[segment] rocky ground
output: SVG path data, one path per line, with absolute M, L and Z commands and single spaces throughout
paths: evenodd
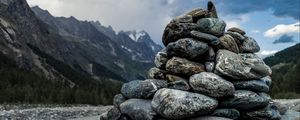
M 0 120 L 12 120 L 10 119 L 17 120 L 54 120 L 52 119 L 59 120 L 98 120 L 101 113 L 105 112 L 106 111 L 111 108 L 113 107 L 111 106 L 99 106 L 77 105 L 67 106 L 55 105 L 0 105 Z M 290 100 L 286 99 L 280 99 L 278 100 L 274 100 L 281 103 L 287 105 L 289 109 L 285 116 L 281 116 L 283 120 L 300 120 L 300 99 L 294 99 Z

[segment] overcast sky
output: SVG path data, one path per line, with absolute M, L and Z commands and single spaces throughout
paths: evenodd
M 53 16 L 64 16 L 66 17 L 73 16 L 81 20 L 97 20 L 105 26 L 111 25 L 116 31 L 125 30 L 146 30 L 156 43 L 161 44 L 161 37 L 165 26 L 173 17 L 177 16 L 197 7 L 206 8 L 207 0 L 27 0 L 30 6 L 38 5 L 40 7 L 49 11 Z M 261 47 L 260 55 L 267 55 L 293 45 L 300 42 L 299 40 L 300 0 L 213 0 L 216 5 L 220 19 L 226 20 L 227 28 L 235 26 L 244 29 L 247 33 L 247 35 L 255 38 Z

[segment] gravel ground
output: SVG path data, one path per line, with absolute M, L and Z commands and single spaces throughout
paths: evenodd
M 68 105 L 70 106 L 63 105 L 65 106 L 59 105 L 0 105 L 0 120 L 99 120 L 99 116 L 104 112 L 111 108 L 113 107 L 111 106 L 100 106 L 78 105 Z M 285 99 L 274 100 L 283 104 L 286 104 L 289 108 L 288 112 L 283 116 L 282 115 L 282 120 L 300 120 L 300 99 L 294 99 L 290 100 L 286 99 Z

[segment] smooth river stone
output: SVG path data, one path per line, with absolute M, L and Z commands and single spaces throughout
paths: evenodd
M 210 34 L 205 33 L 197 31 L 191 31 L 191 35 L 192 37 L 197 39 L 208 43 L 212 45 L 218 45 L 220 42 L 219 38 Z
M 241 115 L 241 119 L 254 120 L 280 120 L 281 118 L 280 112 L 278 110 L 276 106 L 272 103 L 270 104 L 266 107 L 258 110 L 252 111 L 242 112 Z
M 203 19 L 199 19 L 197 22 L 198 28 L 199 26 L 199 31 L 206 33 L 207 33 L 217 36 L 222 36 L 224 33 L 226 25 L 226 23 L 222 20 L 215 18 L 201 18 Z
M 190 76 L 194 74 L 201 73 L 201 72 L 205 72 L 205 68 L 204 65 L 203 65 L 199 63 L 193 62 L 186 59 L 177 57 L 174 57 L 168 61 L 166 65 L 166 71 L 177 75 Z
M 231 51 L 235 53 L 239 53 L 239 47 L 236 42 L 234 38 L 231 36 L 227 34 L 226 34 L 220 37 L 220 44 L 221 48 Z
M 120 109 L 121 113 L 126 115 L 130 117 L 131 119 L 136 120 L 154 120 L 152 119 L 156 116 L 156 112 L 152 109 L 151 104 L 151 100 L 137 99 L 129 99 L 120 105 Z
M 247 33 L 245 31 L 241 29 L 236 27 L 231 27 L 233 28 L 230 28 L 226 31 L 236 32 L 242 35 L 245 35 Z
M 214 110 L 218 105 L 218 101 L 210 97 L 200 94 L 184 91 L 164 88 L 157 91 L 152 100 L 152 107 L 156 112 L 162 116 L 167 119 L 183 119 L 208 114 L 214 111 Z
M 246 53 L 255 53 L 260 51 L 260 48 L 258 44 L 252 37 L 247 37 L 246 35 L 246 38 L 242 44 L 240 48 L 241 50 L 241 52 Z
M 235 89 L 240 90 L 248 90 L 256 92 L 267 92 L 269 91 L 269 87 L 264 81 L 260 80 L 249 80 L 245 81 L 233 81 L 233 82 Z
M 228 118 L 231 119 L 236 119 L 240 117 L 240 112 L 239 111 L 235 109 L 225 108 L 218 108 L 220 109 L 216 109 L 211 115 L 215 116 Z

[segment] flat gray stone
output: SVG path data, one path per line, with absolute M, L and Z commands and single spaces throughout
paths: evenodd
M 224 33 L 226 25 L 226 23 L 222 20 L 215 18 L 202 18 L 197 21 L 198 28 L 199 26 L 199 31 L 206 33 L 207 33 L 217 36 L 222 36 Z
M 257 120 L 280 120 L 281 118 L 281 116 L 278 110 L 277 111 L 277 107 L 273 104 L 270 104 L 266 107 L 258 110 L 243 112 L 241 113 L 241 117 L 242 119 Z
M 151 106 L 151 100 L 137 99 L 129 99 L 120 105 L 120 109 L 121 113 L 126 115 L 130 117 L 131 119 L 136 120 L 153 120 L 154 116 L 156 116 L 156 114 L 153 110 Z
M 241 52 L 246 53 L 255 53 L 260 51 L 260 48 L 258 44 L 252 37 L 248 37 L 246 36 L 241 46 Z
M 203 65 L 199 63 L 193 62 L 186 59 L 177 57 L 174 57 L 168 61 L 166 65 L 166 71 L 177 75 L 190 76 L 194 74 L 200 73 L 205 71 L 205 69 L 204 65 Z
M 216 109 L 211 115 L 215 116 L 228 118 L 231 119 L 236 119 L 240 117 L 240 112 L 238 110 L 234 109 L 218 108 L 220 109 Z
M 207 42 L 209 44 L 214 45 L 218 45 L 220 42 L 219 38 L 210 34 L 205 33 L 197 31 L 193 31 L 195 30 L 191 31 L 191 35 L 192 37 L 197 39 L 201 41 Z
M 264 81 L 260 80 L 244 80 L 240 81 L 233 81 L 234 87 L 238 90 L 248 90 L 256 92 L 269 92 L 269 87 Z

